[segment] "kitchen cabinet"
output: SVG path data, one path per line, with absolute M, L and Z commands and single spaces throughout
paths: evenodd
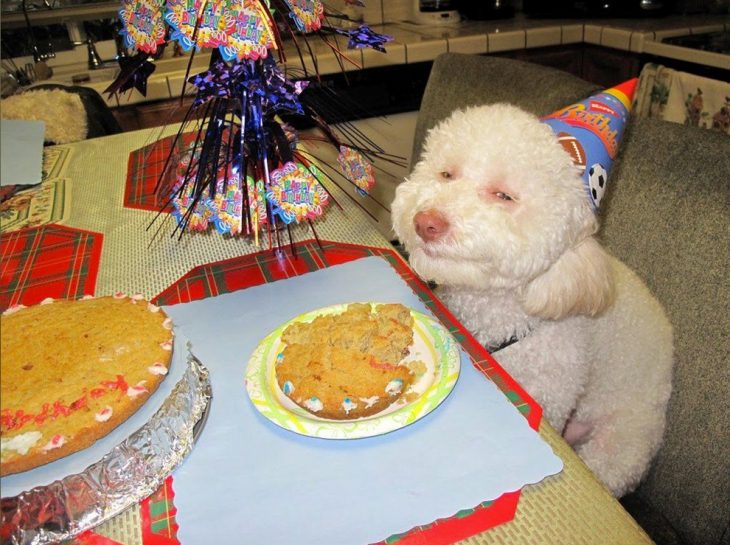
M 570 73 L 579 77 L 582 75 L 583 53 L 583 45 L 577 45 L 575 46 L 561 46 L 532 49 L 525 49 L 494 54 L 496 56 L 521 60 L 526 62 L 530 62 L 562 70 Z

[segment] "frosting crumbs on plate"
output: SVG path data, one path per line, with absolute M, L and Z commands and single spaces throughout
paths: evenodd
M 89 446 L 115 428 L 140 408 L 164 379 L 170 364 L 173 333 L 166 314 L 154 305 L 143 304 L 140 295 L 132 298 L 116 295 L 112 297 L 90 298 L 74 301 L 45 301 L 40 305 L 16 309 L 0 318 L 0 347 L 2 354 L 0 377 L 0 475 L 7 475 L 31 469 L 66 456 Z

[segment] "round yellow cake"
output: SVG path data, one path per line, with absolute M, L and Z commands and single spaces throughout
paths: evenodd
M 45 304 L 6 311 L 0 319 L 0 447 L 0 476 L 28 470 L 58 459 L 85 448 L 106 435 L 135 412 L 158 387 L 167 374 L 171 360 L 173 335 L 171 321 L 160 308 L 138 297 L 115 296 L 68 301 L 50 301 Z

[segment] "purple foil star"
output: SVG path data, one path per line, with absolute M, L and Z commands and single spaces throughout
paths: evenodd
M 303 110 L 298 98 L 299 94 L 305 89 L 309 82 L 294 81 L 288 80 L 272 59 L 268 58 L 259 61 L 249 61 L 235 62 L 230 65 L 222 61 L 217 61 L 206 71 L 190 77 L 188 81 L 199 90 L 195 101 L 196 106 L 216 97 L 229 99 L 240 96 L 244 88 L 251 95 L 255 94 L 263 98 L 266 106 L 277 112 L 294 112 L 302 114 Z
M 382 52 L 386 52 L 383 44 L 393 40 L 392 36 L 376 33 L 367 25 L 362 25 L 355 29 L 347 30 L 338 28 L 333 30 L 338 33 L 349 37 L 348 49 L 360 49 L 369 47 Z
M 109 98 L 135 88 L 144 96 L 146 96 L 147 81 L 151 74 L 155 71 L 156 67 L 153 63 L 149 61 L 149 55 L 145 53 L 139 53 L 133 57 L 123 58 L 119 59 L 120 73 L 116 78 L 103 92 L 108 94 Z

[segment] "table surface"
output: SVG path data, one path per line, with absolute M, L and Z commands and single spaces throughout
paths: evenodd
M 61 220 L 66 227 L 99 233 L 103 236 L 96 279 L 76 288 L 79 294 L 108 295 L 120 292 L 155 297 L 197 266 L 261 252 L 265 249 L 244 238 L 227 238 L 214 234 L 171 237 L 173 222 L 158 222 L 149 229 L 155 211 L 121 206 L 132 197 L 125 185 L 129 155 L 132 151 L 152 143 L 165 134 L 174 134 L 174 127 L 121 134 L 47 149 L 53 160 L 45 183 L 52 183 L 56 177 L 66 180 L 66 203 L 69 208 Z M 523 489 L 518 502 L 514 519 L 471 537 L 453 535 L 451 541 L 467 544 L 517 543 L 626 544 L 652 542 L 637 524 L 595 478 L 562 438 L 543 419 L 538 432 L 564 462 L 563 472 Z M 331 206 L 324 217 L 315 222 L 317 236 L 322 240 L 361 245 L 392 252 L 392 247 L 357 204 L 336 187 L 328 186 L 342 207 Z M 94 531 L 126 545 L 142 545 L 139 509 L 132 508 L 102 525 Z M 22 295 L 24 284 L 20 282 L 9 283 L 3 278 L 0 294 L 5 304 Z M 313 239 L 310 227 L 302 226 L 292 229 L 295 240 Z M 3 246 L 10 245 L 10 236 L 17 236 L 20 231 L 3 234 Z M 32 263 L 14 264 L 28 270 L 27 276 L 32 276 Z M 5 276 L 9 266 L 7 262 L 1 267 Z M 297 260 L 287 251 L 286 260 Z

